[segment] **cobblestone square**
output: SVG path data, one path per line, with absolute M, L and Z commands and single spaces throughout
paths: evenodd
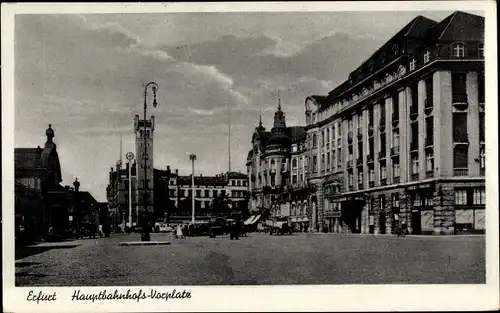
M 110 238 L 87 239 L 70 242 L 73 247 L 48 250 L 16 260 L 16 286 L 103 286 L 124 285 L 129 286 L 152 285 L 257 285 L 288 284 L 472 284 L 485 283 L 485 241 L 483 236 L 456 236 L 452 237 L 412 236 L 403 237 L 385 236 L 322 234 L 294 234 L 290 236 L 274 236 L 258 233 L 253 233 L 234 242 L 227 237 L 210 238 L 206 237 L 191 237 L 184 239 L 174 239 L 168 234 L 152 234 L 152 240 L 171 241 L 171 245 L 159 246 L 119 246 L 119 242 L 140 240 L 138 235 L 114 235 Z

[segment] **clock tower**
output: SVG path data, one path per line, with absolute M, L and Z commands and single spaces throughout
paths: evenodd
M 136 187 L 136 196 L 137 202 L 136 214 L 140 214 L 146 211 L 152 214 L 154 206 L 153 201 L 154 197 L 153 160 L 153 146 L 154 124 L 155 120 L 153 115 L 149 120 L 139 119 L 139 115 L 135 115 L 134 120 L 134 129 L 136 136 L 136 180 L 137 178 Z

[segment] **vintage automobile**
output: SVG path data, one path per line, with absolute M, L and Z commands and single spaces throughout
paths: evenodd
M 210 238 L 214 238 L 217 236 L 226 235 L 230 233 L 230 231 L 231 221 L 223 218 L 216 218 L 216 219 L 210 222 L 209 225 L 209 229 L 208 233 Z
M 287 234 L 291 235 L 292 233 L 292 229 L 289 224 L 290 224 L 288 220 L 278 219 L 276 220 L 270 220 L 266 221 L 266 223 L 267 229 L 270 235 L 276 234 L 277 235 L 283 235 Z
M 169 224 L 161 222 L 156 222 L 155 225 L 154 231 L 157 232 L 172 232 L 174 229 Z

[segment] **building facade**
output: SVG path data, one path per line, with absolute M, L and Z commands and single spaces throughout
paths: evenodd
M 296 226 L 304 230 L 309 226 L 309 186 L 307 182 L 308 166 L 308 157 L 306 146 L 306 132 L 304 127 L 300 126 L 287 127 L 284 113 L 281 109 L 280 102 L 274 116 L 274 122 L 271 131 L 266 131 L 261 122 L 252 135 L 252 148 L 247 155 L 247 173 L 250 178 L 249 191 L 251 195 L 249 206 L 251 213 L 273 218 L 289 217 Z
M 456 12 L 439 23 L 421 16 L 414 19 L 349 75 L 348 80 L 333 90 L 325 98 L 311 97 L 306 98 L 307 142 L 310 171 L 307 175 L 308 182 L 316 187 L 310 204 L 312 224 L 322 231 L 384 234 L 392 233 L 400 222 L 406 223 L 412 234 L 447 234 L 484 231 L 485 201 L 484 49 L 484 17 Z

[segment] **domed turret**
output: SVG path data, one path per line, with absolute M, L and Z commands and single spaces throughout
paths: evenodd
M 284 113 L 281 109 L 281 102 L 279 99 L 278 108 L 276 112 L 275 112 L 273 129 L 272 127 L 271 132 L 271 137 L 268 139 L 267 144 L 269 146 L 273 145 L 288 146 L 290 145 L 292 140 L 286 133 L 286 129 L 285 117 Z

